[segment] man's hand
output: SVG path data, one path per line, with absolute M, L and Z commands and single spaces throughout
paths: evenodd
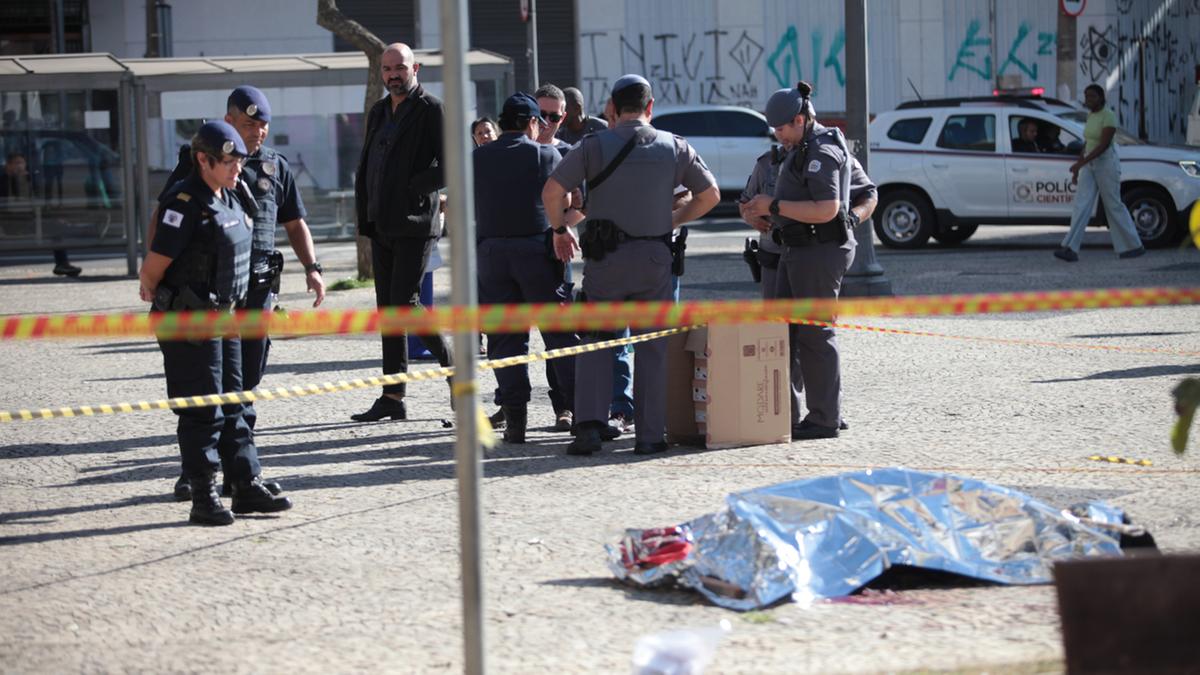
M 581 188 L 576 188 L 570 192 L 570 202 L 568 208 L 573 209 L 583 209 L 583 198 Z
M 570 227 L 562 234 L 553 234 L 553 241 L 556 257 L 561 261 L 568 264 L 574 257 L 575 253 L 580 250 L 575 232 Z
M 686 189 L 674 194 L 673 201 L 672 211 L 674 211 L 684 207 L 692 200 L 693 196 L 692 192 Z
M 321 273 L 315 270 L 306 273 L 306 282 L 307 290 L 316 294 L 316 297 L 312 306 L 315 308 L 320 306 L 325 297 L 325 285 Z
M 757 231 L 764 234 L 770 231 L 771 225 L 770 220 L 764 217 L 750 215 L 747 207 L 749 202 L 739 202 L 738 205 L 740 215 L 744 222 Z
M 156 289 L 148 289 L 144 283 L 140 283 L 139 286 L 139 294 L 141 301 L 153 303 Z
M 743 213 L 756 218 L 770 218 L 770 205 L 773 200 L 773 196 L 762 194 L 756 195 L 743 205 Z

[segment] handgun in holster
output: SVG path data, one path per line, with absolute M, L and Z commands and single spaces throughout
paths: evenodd
M 688 235 L 688 228 L 685 226 L 681 226 L 678 233 L 669 245 L 672 253 L 672 262 L 671 271 L 674 276 L 683 277 L 685 270 L 685 262 L 686 242 Z
M 258 290 L 269 287 L 272 293 L 279 293 L 284 263 L 284 256 L 280 250 L 273 250 L 264 259 L 259 261 L 251 270 L 250 286 L 251 290 Z
M 594 219 L 588 221 L 580 243 L 582 257 L 586 260 L 601 261 L 607 253 L 615 251 L 617 247 L 619 238 L 619 229 L 612 220 Z
M 758 259 L 759 243 L 750 237 L 746 238 L 743 253 L 743 259 L 749 267 L 753 279 L 755 283 L 761 283 L 762 279 L 762 269 Z

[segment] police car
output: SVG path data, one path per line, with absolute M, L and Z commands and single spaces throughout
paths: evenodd
M 1080 112 L 1062 103 L 1002 97 L 912 101 L 902 104 L 894 111 L 879 114 L 869 127 L 871 153 L 870 174 L 879 188 L 879 202 L 875 215 L 875 232 L 884 245 L 895 248 L 919 248 L 931 237 L 944 244 L 958 244 L 973 235 L 980 224 L 1070 224 L 1075 189 L 1068 168 L 1078 157 L 1084 141 Z M 1164 247 L 1177 243 L 1186 230 L 1189 211 L 1200 196 L 1200 149 L 1147 144 L 1119 129 L 1114 139 L 1121 159 L 1121 193 L 1145 247 Z M 1104 224 L 1103 210 L 1093 214 L 1093 225 Z M 1022 140 L 1022 129 L 1031 137 L 1037 129 L 1034 140 Z

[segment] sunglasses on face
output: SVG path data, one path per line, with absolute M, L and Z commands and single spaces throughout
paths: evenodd
M 546 119 L 550 123 L 556 123 L 563 119 L 563 115 L 559 113 L 555 112 L 550 112 L 543 110 L 539 112 L 541 112 L 542 117 Z

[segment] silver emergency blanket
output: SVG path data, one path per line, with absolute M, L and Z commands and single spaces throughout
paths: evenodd
M 725 508 L 675 527 L 626 531 L 620 542 L 606 546 L 609 566 L 618 578 L 643 586 L 674 582 L 699 592 L 716 605 L 741 611 L 765 607 L 789 596 L 802 603 L 850 594 L 896 564 L 938 570 L 1005 584 L 1050 583 L 1052 562 L 1068 559 L 1121 555 L 1119 542 L 1123 512 L 1098 502 L 1059 510 L 1018 491 L 967 478 L 890 468 L 789 482 L 728 495 Z

